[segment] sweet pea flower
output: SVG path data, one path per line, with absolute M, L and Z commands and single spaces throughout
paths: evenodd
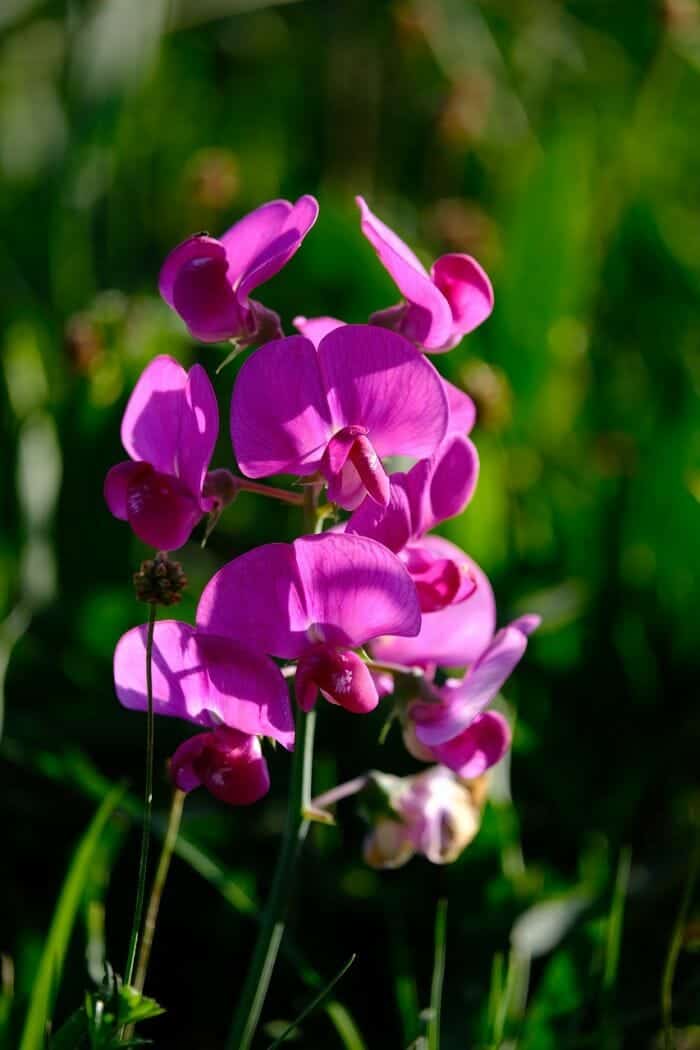
M 202 516 L 217 507 L 217 496 L 203 493 L 208 468 L 218 434 L 218 407 L 212 386 L 202 366 L 194 365 L 188 373 L 171 357 L 163 355 L 155 358 L 142 373 L 127 404 L 121 427 L 122 445 L 131 458 L 112 467 L 105 480 L 104 496 L 111 513 L 120 520 L 128 521 L 135 534 L 146 544 L 166 550 L 175 550 L 183 545 Z
M 428 273 L 415 255 L 399 237 L 373 214 L 361 196 L 355 198 L 361 213 L 361 230 L 375 250 L 380 261 L 393 279 L 404 298 L 404 302 L 374 314 L 369 321 L 396 330 L 427 352 L 439 353 L 452 349 L 466 335 L 488 318 L 493 308 L 493 290 L 488 277 L 476 260 L 465 254 L 452 253 L 440 256 Z
M 398 868 L 419 852 L 435 865 L 454 862 L 480 829 L 481 811 L 478 794 L 443 766 L 435 766 L 417 775 L 401 778 L 380 774 L 373 777 L 387 800 L 389 812 L 378 813 L 365 840 L 363 850 L 366 863 L 375 868 Z
M 461 667 L 473 663 L 482 653 L 492 640 L 496 625 L 496 607 L 492 588 L 484 572 L 467 554 L 454 544 L 440 536 L 428 535 L 422 538 L 420 546 L 438 562 L 443 559 L 460 565 L 463 574 L 475 582 L 475 589 L 466 601 L 450 604 L 435 611 L 423 613 L 420 632 L 414 637 L 383 637 L 375 640 L 371 646 L 372 656 L 381 661 L 430 669 L 436 666 Z
M 231 805 L 247 805 L 256 802 L 268 792 L 270 785 L 268 767 L 258 738 L 223 726 L 209 732 L 201 733 L 183 742 L 177 749 L 170 762 L 170 776 L 175 786 L 181 791 L 188 792 L 199 786 L 203 786 L 218 799 Z
M 287 686 L 279 669 L 260 649 L 175 620 L 158 620 L 154 627 L 152 659 L 153 713 L 180 718 L 211 730 L 224 726 L 247 736 L 269 736 L 291 751 L 294 744 L 294 727 Z M 140 626 L 125 633 L 117 645 L 114 657 L 114 678 L 117 697 L 125 708 L 141 711 L 147 711 L 146 666 L 147 626 Z
M 490 644 L 460 680 L 449 680 L 443 687 L 434 687 L 432 702 L 414 702 L 408 709 L 409 726 L 405 738 L 408 748 L 417 757 L 437 760 L 463 778 L 476 778 L 501 759 L 510 745 L 511 733 L 506 719 L 498 712 L 485 710 L 486 706 L 493 700 L 524 654 L 529 636 L 541 622 L 537 615 L 525 615 L 497 632 Z M 413 734 L 419 749 L 411 747 Z
M 470 439 L 454 433 L 443 441 L 432 458 L 419 461 L 408 473 L 391 474 L 390 498 L 387 507 L 381 507 L 368 498 L 354 511 L 346 526 L 346 533 L 365 535 L 376 539 L 395 552 L 405 564 L 415 583 L 423 613 L 431 613 L 468 598 L 476 590 L 476 579 L 465 556 L 454 558 L 436 553 L 424 539 L 426 533 L 437 524 L 460 513 L 469 502 L 476 486 L 479 464 L 476 450 Z
M 241 471 L 252 479 L 282 472 L 305 476 L 321 474 L 328 484 L 328 499 L 346 509 L 354 509 L 367 494 L 380 505 L 389 503 L 389 480 L 382 463 L 382 457 L 400 454 L 414 459 L 430 457 L 447 432 L 450 411 L 441 378 L 434 367 L 400 335 L 368 325 L 347 325 L 328 332 L 317 347 L 309 340 L 298 335 L 269 343 L 252 354 L 241 368 L 234 387 L 231 409 L 231 435 Z
M 274 200 L 261 206 L 241 219 L 218 239 L 203 233 L 186 239 L 169 254 L 160 272 L 159 289 L 162 297 L 182 318 L 194 338 L 206 343 L 234 339 L 246 345 L 267 338 L 275 338 L 282 334 L 278 315 L 249 298 L 250 292 L 279 272 L 297 251 L 318 216 L 318 201 L 305 194 L 293 204 L 285 200 Z
M 204 589 L 197 612 L 198 629 L 232 639 L 281 659 L 298 661 L 295 684 L 298 705 L 308 711 L 314 704 L 319 692 L 329 701 L 357 714 L 370 711 L 378 704 L 378 689 L 368 669 L 354 650 L 381 634 L 414 635 L 420 627 L 420 611 L 412 579 L 396 556 L 376 541 L 362 537 L 330 533 L 299 538 L 291 544 L 273 543 L 255 549 L 225 565 Z
M 449 414 L 447 433 L 460 433 L 466 435 L 472 430 L 476 420 L 476 407 L 470 396 L 441 376 L 442 383 L 447 398 Z M 324 337 L 334 330 L 343 326 L 345 322 L 333 317 L 323 316 L 312 318 L 298 316 L 293 319 L 293 323 L 299 332 L 313 343 L 317 348 Z

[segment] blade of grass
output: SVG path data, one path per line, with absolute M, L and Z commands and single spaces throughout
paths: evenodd
M 92 862 L 109 819 L 119 804 L 124 791 L 118 784 L 107 796 L 99 807 L 75 851 L 57 903 L 36 976 L 19 1050 L 43 1050 L 48 1025 L 54 1004 L 58 983 L 75 921 L 82 899 L 85 886 L 90 877 Z
M 327 995 L 338 983 L 354 963 L 357 955 L 353 954 L 336 975 L 331 980 L 314 998 L 304 1009 L 298 1016 L 268 1048 L 268 1050 L 276 1050 L 287 1038 L 313 1011 L 323 1000 Z
M 337 1000 L 333 1000 L 325 1004 L 324 1009 L 333 1024 L 345 1050 L 368 1050 L 361 1034 L 351 1015 L 345 1006 Z
M 430 1015 L 427 1030 L 428 1050 L 439 1050 L 440 1042 L 440 1031 L 442 996 L 445 970 L 447 915 L 447 900 L 443 898 L 438 903 L 436 914 L 434 944 L 434 963 L 431 986 Z
M 664 1036 L 664 1050 L 673 1050 L 674 1042 L 672 1020 L 673 996 L 673 984 L 677 962 L 682 945 L 684 931 L 700 866 L 700 837 L 697 837 L 691 858 L 685 882 L 683 895 L 670 940 L 662 978 L 661 993 L 661 1006 Z
M 603 978 L 603 989 L 606 996 L 610 994 L 616 981 L 619 963 L 621 938 L 624 919 L 625 903 L 628 889 L 631 864 L 631 850 L 626 846 L 620 853 L 610 914 L 608 919 L 605 954 L 605 962 Z

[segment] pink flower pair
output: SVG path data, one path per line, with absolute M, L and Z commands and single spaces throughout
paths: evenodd
M 285 678 L 271 657 L 296 661 L 296 689 L 298 702 L 305 711 L 314 705 L 319 692 L 329 701 L 356 713 L 374 709 L 379 697 L 371 674 L 354 650 L 382 634 L 417 634 L 421 613 L 411 579 L 399 559 L 376 541 L 362 537 L 327 534 L 300 538 L 292 544 L 275 543 L 259 547 L 227 564 L 210 580 L 199 601 L 195 627 L 176 621 L 159 621 L 155 624 L 152 664 L 153 712 L 185 719 L 210 730 L 176 752 L 173 768 L 177 785 L 203 783 L 211 789 L 218 762 L 228 771 L 219 786 L 229 802 L 244 802 L 265 783 L 264 760 L 254 739 L 267 735 L 291 750 L 294 745 L 293 721 Z M 146 674 L 146 626 L 127 631 L 115 648 L 114 675 L 118 698 L 125 707 L 142 711 L 147 709 Z

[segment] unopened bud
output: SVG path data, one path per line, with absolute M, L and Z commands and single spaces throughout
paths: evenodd
M 167 552 L 161 551 L 156 554 L 154 558 L 143 561 L 138 572 L 134 574 L 133 579 L 137 600 L 152 604 L 158 604 L 168 606 L 178 603 L 181 599 L 181 593 L 187 584 L 187 579 L 179 562 L 174 561 L 169 558 Z

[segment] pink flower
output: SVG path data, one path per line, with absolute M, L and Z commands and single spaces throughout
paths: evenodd
M 268 769 L 258 738 L 226 727 L 220 727 L 211 732 L 201 733 L 183 742 L 173 755 L 170 765 L 170 775 L 176 787 L 183 791 L 188 792 L 201 785 L 218 799 L 232 805 L 245 805 L 254 803 L 267 794 L 270 784 Z
M 300 538 L 291 544 L 277 543 L 261 546 L 225 565 L 206 586 L 196 614 L 199 630 L 235 640 L 282 659 L 297 660 L 296 689 L 298 703 L 306 710 L 313 706 L 318 693 L 351 712 L 371 711 L 379 701 L 376 684 L 359 657 L 352 651 L 381 634 L 414 635 L 420 626 L 420 611 L 412 580 L 396 556 L 372 539 L 328 533 Z
M 204 482 L 218 434 L 218 407 L 212 386 L 204 370 L 197 364 L 187 372 L 170 356 L 158 356 L 150 363 L 140 377 L 126 407 L 121 428 L 122 444 L 131 459 L 118 464 L 107 473 L 103 494 L 111 513 L 119 519 L 128 521 L 135 534 L 145 543 L 160 549 L 175 550 L 183 545 L 202 516 L 216 505 L 216 498 L 203 495 Z
M 318 204 L 312 196 L 304 195 L 294 204 L 284 200 L 275 200 L 263 205 L 241 219 L 218 239 L 202 234 L 191 237 L 175 248 L 168 256 L 160 272 L 159 287 L 162 297 L 183 319 L 194 338 L 206 343 L 234 339 L 249 342 L 281 335 L 279 316 L 248 297 L 251 291 L 277 274 L 296 252 L 318 216 Z
M 451 771 L 441 766 L 435 766 L 417 775 L 401 778 L 380 774 L 373 774 L 374 781 L 386 798 L 388 805 L 375 819 L 364 844 L 364 855 L 367 863 L 376 868 L 395 868 L 404 864 L 416 853 L 423 854 L 431 863 L 444 864 L 454 862 L 478 832 L 481 819 L 481 809 L 468 785 L 461 783 Z
M 476 408 L 471 397 L 448 381 L 441 377 L 448 403 L 449 412 L 448 433 L 455 433 L 468 434 L 472 430 L 476 420 Z M 311 318 L 298 316 L 293 319 L 293 323 L 299 332 L 313 343 L 317 348 L 324 337 L 334 330 L 343 326 L 345 322 L 335 318 L 326 316 Z
M 462 778 L 473 778 L 479 776 L 498 761 L 509 747 L 511 734 L 507 721 L 499 712 L 483 710 L 495 697 L 524 654 L 528 636 L 539 625 L 540 617 L 527 614 L 499 631 L 485 650 L 469 669 L 462 680 L 450 680 L 442 688 L 434 688 L 435 702 L 416 702 L 409 708 L 409 719 L 413 721 L 417 743 L 427 748 L 432 758 L 453 770 Z
M 368 493 L 375 502 L 385 505 L 389 499 L 389 481 L 381 461 L 382 457 L 399 454 L 418 459 L 432 454 L 446 433 L 449 419 L 448 403 L 441 379 L 435 369 L 400 336 L 372 326 L 350 325 L 333 330 L 322 339 L 317 350 L 307 338 L 295 336 L 267 344 L 248 357 L 236 380 L 231 407 L 231 430 L 234 449 L 242 472 L 253 479 L 276 473 L 290 473 L 305 476 L 321 473 L 327 481 L 329 499 L 347 509 L 354 509 Z
M 373 214 L 362 197 L 356 197 L 361 213 L 361 228 L 404 298 L 404 302 L 372 315 L 371 321 L 399 332 L 424 350 L 437 353 L 452 349 L 467 334 L 487 319 L 493 308 L 493 291 L 488 276 L 474 259 L 467 255 L 451 253 L 441 256 L 434 264 L 429 274 L 414 254 L 402 240 Z
M 452 434 L 443 441 L 432 458 L 419 461 L 408 473 L 391 474 L 390 500 L 385 508 L 367 498 L 354 512 L 346 525 L 346 532 L 365 535 L 378 540 L 398 555 L 406 566 L 415 583 L 423 613 L 434 612 L 470 597 L 476 589 L 476 580 L 466 556 L 446 557 L 444 552 L 435 552 L 429 541 L 424 543 L 425 534 L 437 524 L 460 513 L 470 500 L 476 485 L 479 464 L 476 450 L 469 439 L 458 434 Z
M 423 613 L 419 635 L 410 638 L 382 637 L 371 644 L 372 654 L 377 660 L 426 668 L 438 666 L 462 667 L 476 660 L 493 638 L 496 622 L 496 611 L 494 595 L 487 577 L 476 563 L 463 551 L 454 544 L 440 536 L 428 535 L 422 538 L 420 546 L 437 560 L 451 561 L 460 566 L 462 573 L 475 582 L 475 590 L 466 601 L 450 604 L 435 611 Z
M 160 620 L 155 623 L 152 662 L 153 707 L 155 714 L 176 717 L 210 729 L 225 726 L 246 735 L 271 737 L 290 750 L 294 744 L 294 727 L 287 686 L 279 669 L 259 648 L 174 620 Z M 116 648 L 114 658 L 114 677 L 117 697 L 125 708 L 141 711 L 147 711 L 146 672 L 146 648 L 147 626 L 139 626 L 123 635 Z

